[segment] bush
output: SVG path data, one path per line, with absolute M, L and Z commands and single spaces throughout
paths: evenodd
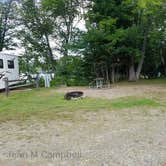
M 45 82 L 43 77 L 42 76 L 39 80 L 39 87 L 45 87 Z
M 52 87 L 57 86 L 63 85 L 70 86 L 84 86 L 88 85 L 88 82 L 84 80 L 81 80 L 80 78 L 80 80 L 72 78 L 68 79 L 63 77 L 58 77 L 56 78 L 51 81 L 51 85 Z
M 58 78 L 54 78 L 53 81 L 52 79 L 50 83 L 52 87 L 56 86 L 65 85 L 65 82 L 63 78 L 61 77 L 56 77 Z
M 83 86 L 88 85 L 88 83 L 85 79 L 85 75 L 83 65 L 83 59 L 81 57 L 77 56 L 71 56 L 67 57 L 62 57 L 62 58 L 58 60 L 56 68 L 56 76 L 57 76 L 53 81 L 52 79 L 51 85 L 54 86 L 60 85 L 75 86 Z
M 67 86 L 84 86 L 88 85 L 88 82 L 84 80 L 79 79 L 81 80 L 75 79 L 68 79 L 67 82 Z

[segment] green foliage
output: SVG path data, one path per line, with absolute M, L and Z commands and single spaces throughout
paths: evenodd
M 39 80 L 39 87 L 44 87 L 45 86 L 45 82 L 43 77 L 42 76 Z
M 37 6 L 33 0 L 25 0 L 21 2 L 20 12 L 21 22 L 20 24 L 24 27 L 20 30 L 18 35 L 22 42 L 22 46 L 26 49 L 26 51 L 24 55 L 25 59 L 32 61 L 33 61 L 33 66 L 34 68 L 41 67 L 43 70 L 55 72 L 55 68 L 56 62 L 53 54 L 52 49 L 50 46 L 49 36 L 53 34 L 54 24 L 53 20 L 50 19 L 46 12 L 43 11 L 40 6 Z
M 62 83 L 68 86 L 74 86 L 83 85 L 87 85 L 87 83 L 86 79 L 84 75 L 83 65 L 83 61 L 81 57 L 77 56 L 71 56 L 67 57 L 64 57 L 60 59 L 57 63 L 56 73 L 56 77 L 54 81 L 53 82 L 55 81 L 56 84 L 56 81 L 59 85 L 59 83 L 63 84 Z
M 51 81 L 51 86 L 53 87 L 57 86 L 55 87 L 64 85 L 67 86 L 87 86 L 88 85 L 88 81 L 87 80 L 83 80 L 81 77 L 81 79 L 75 78 L 67 78 L 64 76 L 60 76 L 62 77 L 57 77 Z
M 117 74 L 126 75 L 129 79 L 131 74 L 136 75 L 131 79 L 139 79 L 140 72 L 142 71 L 142 67 L 147 68 L 148 72 L 151 70 L 151 67 L 148 70 L 148 66 L 144 65 L 143 66 L 144 62 L 149 63 L 151 62 L 151 56 L 153 60 L 152 65 L 154 69 L 156 64 L 166 66 L 164 55 L 165 46 L 160 43 L 161 50 L 157 49 L 156 53 L 152 55 L 153 50 L 152 39 L 159 42 L 162 38 L 162 43 L 165 44 L 164 40 L 161 36 L 153 37 L 152 33 L 156 33 L 160 29 L 164 30 L 165 18 L 163 17 L 165 14 L 165 2 L 162 0 L 156 1 L 158 0 L 140 0 L 136 1 L 130 0 L 119 1 L 115 0 L 91 0 L 92 4 L 89 9 L 86 15 L 86 20 L 87 32 L 83 34 L 80 44 L 85 49 L 83 49 L 85 68 L 86 73 L 88 73 L 87 77 L 92 78 L 100 77 L 104 77 L 105 79 L 112 78 L 112 72 L 111 68 L 114 67 L 121 72 Z M 162 50 L 162 55 L 159 55 Z M 166 67 L 161 67 L 165 69 L 166 72 Z
M 137 77 L 132 80 L 138 79 L 141 71 L 142 73 L 151 77 L 155 76 L 159 72 L 166 76 L 166 28 L 166 4 L 165 0 L 90 0 L 85 3 L 81 0 L 42 0 L 38 2 L 31 0 L 24 0 L 19 2 L 18 6 L 14 5 L 14 1 L 6 1 L 6 3 L 0 2 L 0 51 L 14 47 L 13 41 L 15 30 L 18 31 L 17 36 L 25 50 L 24 58 L 20 58 L 20 70 L 24 73 L 34 73 L 39 68 L 47 71 L 56 73 L 57 78 L 51 82 L 52 84 L 81 85 L 87 85 L 87 80 L 89 81 L 97 77 L 102 77 L 109 82 L 113 75 L 122 76 L 122 78 L 130 78 L 131 73 Z M 87 32 L 80 32 L 76 25 L 76 20 L 79 22 L 82 18 L 82 4 L 88 5 L 84 10 Z M 56 54 L 66 56 L 56 62 Z M 82 57 L 74 56 L 69 56 L 75 52 Z M 16 23 L 22 28 L 15 28 Z M 15 17 L 17 12 L 18 18 Z
M 55 36 L 59 37 L 60 39 L 57 44 L 59 47 L 58 46 L 58 51 L 65 56 L 68 56 L 70 48 L 69 49 L 70 43 L 74 43 L 76 39 L 79 32 L 79 30 L 76 26 L 76 18 L 79 19 L 81 19 L 80 7 L 81 7 L 81 0 L 42 0 L 42 6 L 43 10 L 49 13 L 49 19 L 50 17 L 53 21 L 54 19 L 54 30 Z
M 17 25 L 16 22 L 16 9 L 17 9 L 13 2 L 13 1 L 9 0 L 11 1 L 1 2 L 0 0 L 0 51 L 2 51 L 4 49 L 14 49 L 15 46 L 17 46 L 16 42 L 13 40 L 16 36 L 15 30 L 16 32 L 15 26 Z
M 58 77 L 54 78 L 51 82 L 51 87 L 55 87 L 63 85 L 65 85 L 65 82 L 63 77 Z
M 31 63 L 31 58 L 30 60 L 29 56 L 25 58 L 25 56 L 21 56 L 23 57 L 19 57 L 19 69 L 20 73 L 31 74 L 33 74 L 37 72 L 36 68 L 33 63 L 32 61 Z

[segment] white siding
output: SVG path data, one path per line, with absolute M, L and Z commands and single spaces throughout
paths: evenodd
M 0 59 L 3 59 L 3 68 L 4 69 L 0 68 L 0 74 L 3 73 L 5 73 L 5 76 L 2 78 L 0 80 L 0 89 L 6 88 L 5 87 L 5 85 L 3 79 L 5 77 L 8 77 L 9 80 L 14 80 L 19 79 L 19 69 L 18 62 L 18 58 L 17 56 L 8 54 L 0 53 Z M 14 61 L 14 68 L 12 69 L 8 68 L 8 60 Z

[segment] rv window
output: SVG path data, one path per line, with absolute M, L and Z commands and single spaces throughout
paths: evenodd
M 8 60 L 8 68 L 10 69 L 14 69 L 14 61 L 12 60 Z
M 3 59 L 0 59 L 0 68 L 3 68 Z

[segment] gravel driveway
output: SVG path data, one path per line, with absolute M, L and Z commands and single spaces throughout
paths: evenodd
M 24 122 L 11 121 L 0 124 L 0 166 L 61 166 L 166 166 L 166 113 L 165 108 L 146 108 L 134 107 L 136 108 L 111 111 L 101 110 L 97 112 L 85 112 L 77 111 L 74 116 L 74 119 L 70 120 L 61 120 L 45 122 L 42 123 L 34 119 L 30 119 Z M 100 93 L 100 97 L 113 98 L 124 96 L 124 90 L 116 88 L 113 90 L 96 90 L 94 91 L 83 88 L 88 96 L 94 97 L 98 93 Z M 154 90 L 156 94 L 165 92 L 165 87 L 158 87 L 150 88 L 142 87 L 141 92 L 137 88 L 139 87 L 134 87 L 128 91 L 127 95 L 131 95 L 136 94 L 140 95 L 147 94 L 146 91 L 153 96 Z M 74 89 L 65 89 L 57 90 L 63 92 L 69 91 Z M 161 99 L 163 102 L 165 94 Z M 119 93 L 115 93 L 115 91 L 119 91 Z M 80 87 L 79 90 L 83 90 Z

